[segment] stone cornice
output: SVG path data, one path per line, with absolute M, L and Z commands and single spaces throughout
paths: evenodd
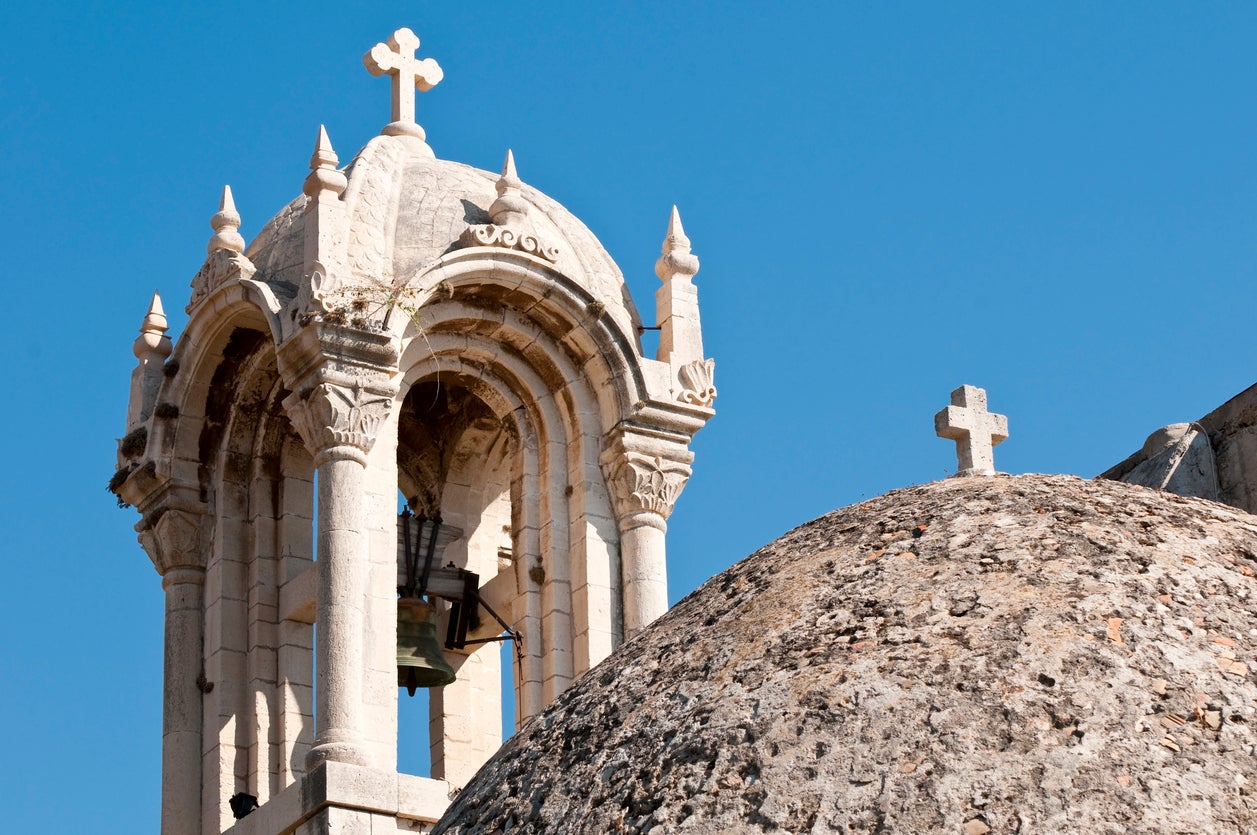
M 339 377 L 341 382 L 350 383 L 360 377 L 390 377 L 396 373 L 400 347 L 399 342 L 393 334 L 314 319 L 283 342 L 277 349 L 277 361 L 281 375 L 291 391 L 298 392 L 323 380 Z

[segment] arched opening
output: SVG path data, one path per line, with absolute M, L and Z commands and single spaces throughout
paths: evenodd
M 406 508 L 421 520 L 440 521 L 432 558 L 433 565 L 461 568 L 476 574 L 482 587 L 502 574 L 513 584 L 511 476 L 518 467 L 518 441 L 511 416 L 498 414 L 487 402 L 454 379 L 435 377 L 416 382 L 408 391 L 399 414 L 397 454 L 399 490 Z M 443 655 L 456 674 L 456 681 L 413 698 L 399 691 L 398 758 L 400 771 L 446 779 L 460 786 L 501 745 L 503 703 L 514 703 L 514 693 L 502 693 L 502 648 L 494 642 L 470 643 L 462 650 L 443 649 Z M 477 642 L 496 637 L 504 630 L 479 606 L 468 636 Z M 450 609 L 447 602 L 433 599 L 442 618 L 436 633 L 443 638 Z M 405 567 L 399 563 L 399 586 L 406 584 Z M 427 736 L 428 751 L 422 751 L 422 737 Z
M 314 605 L 308 593 L 285 600 L 284 588 L 300 589 L 302 577 L 309 579 L 314 554 L 315 474 L 312 457 L 296 433 L 282 404 L 287 392 L 280 377 L 272 344 L 251 318 L 241 317 L 236 327 L 224 328 L 204 353 L 188 359 L 191 368 L 180 399 L 168 390 L 176 408 L 166 410 L 182 421 L 163 428 L 176 469 L 188 470 L 195 461 L 197 490 L 212 518 L 212 538 L 206 560 L 201 666 L 196 673 L 203 703 L 202 774 L 210 809 L 224 827 L 233 819 L 226 799 L 243 791 L 263 803 L 301 776 L 314 731 Z

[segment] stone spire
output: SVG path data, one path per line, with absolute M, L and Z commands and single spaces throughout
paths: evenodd
M 527 218 L 528 205 L 521 195 L 522 183 L 518 176 L 512 150 L 508 149 L 501 175 L 496 184 L 497 198 L 489 208 L 489 212 L 494 224 L 501 226 L 516 225 Z
M 347 179 L 344 173 L 336 169 L 339 161 L 331 143 L 324 125 L 320 125 L 314 151 L 310 160 L 311 173 L 306 178 L 303 190 L 306 195 L 321 200 L 327 197 L 337 200 L 347 187 Z
M 665 238 L 662 245 L 662 254 L 656 263 L 656 274 L 666 284 L 678 276 L 688 280 L 695 276 L 699 269 L 699 259 L 691 253 L 691 243 L 683 228 L 678 208 L 673 205 Z
M 987 407 L 987 392 L 983 389 L 968 385 L 963 385 L 951 393 L 951 405 L 935 414 L 936 435 L 955 441 L 959 468 L 955 476 L 991 475 L 995 473 L 992 448 L 1008 438 L 1008 425 L 1006 416 L 990 413 Z
M 189 314 L 206 297 L 226 282 L 234 278 L 251 278 L 255 270 L 250 260 L 243 255 L 245 241 L 238 231 L 242 220 L 236 209 L 230 186 L 224 186 L 218 212 L 211 219 L 210 224 L 214 232 L 207 245 L 207 258 L 192 281 L 192 294 L 186 309 Z
M 298 287 L 298 309 L 302 312 L 328 312 L 331 308 L 327 298 L 343 279 L 345 241 L 347 236 L 348 215 L 341 196 L 347 188 L 348 180 L 344 172 L 337 169 L 338 160 L 325 127 L 320 125 L 310 163 L 311 170 L 304 183 L 303 192 L 309 197 L 304 210 L 304 273 L 309 278 Z
M 152 413 L 157 394 L 162 378 L 162 365 L 172 352 L 172 341 L 167 333 L 168 325 L 159 293 L 155 290 L 139 331 L 139 335 L 133 343 L 133 352 L 138 361 L 132 375 L 127 427 L 129 431 L 144 423 Z
M 672 369 L 676 398 L 682 402 L 709 408 L 716 394 L 714 382 L 714 360 L 705 358 L 702 340 L 697 289 L 692 280 L 700 268 L 699 260 L 691 251 L 691 243 L 684 230 L 678 209 L 674 204 L 662 246 L 662 254 L 656 263 L 656 275 L 664 282 L 656 293 L 657 324 L 660 330 L 660 339 L 656 355 L 657 360 L 668 362 Z
M 422 141 L 426 139 L 426 133 L 415 121 L 415 90 L 428 91 L 443 79 L 443 70 L 433 58 L 417 60 L 414 55 L 420 44 L 418 37 L 408 28 L 403 27 L 395 31 L 386 43 L 378 43 L 365 54 L 363 60 L 366 67 L 373 76 L 390 75 L 392 83 L 392 122 L 383 129 L 384 135 L 412 136 Z
M 218 212 L 211 219 L 210 223 L 214 233 L 209 242 L 207 249 L 209 254 L 222 250 L 237 253 L 244 252 L 245 242 L 239 231 L 241 218 L 236 209 L 232 193 L 229 185 L 225 185 L 223 191 Z

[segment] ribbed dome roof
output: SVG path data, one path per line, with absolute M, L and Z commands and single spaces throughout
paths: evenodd
M 514 736 L 459 795 L 437 832 L 944 832 L 977 835 L 987 832 L 1257 832 L 1257 688 L 1253 674 L 1257 641 L 1257 518 L 1221 505 L 1107 481 L 1036 475 L 955 479 L 909 488 L 828 514 L 791 532 L 711 580 L 583 678 Z
M 350 218 L 349 255 L 353 272 L 365 280 L 391 285 L 395 280 L 408 280 L 458 246 L 459 237 L 470 225 L 491 223 L 488 210 L 497 196 L 494 189 L 499 175 L 447 160 L 434 159 L 412 137 L 383 135 L 373 138 L 346 168 L 350 183 L 343 197 Z M 640 323 L 618 267 L 588 228 L 557 202 L 525 184 L 520 194 L 528 205 L 527 220 L 536 236 L 558 250 L 553 268 L 585 287 L 621 324 L 634 326 Z M 289 298 L 303 279 L 304 209 L 307 198 L 301 195 L 264 226 L 245 252 L 259 271 L 255 277 L 272 285 L 278 297 Z

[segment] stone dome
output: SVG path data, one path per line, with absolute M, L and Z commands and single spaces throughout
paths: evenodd
M 349 267 L 360 279 L 383 285 L 410 280 L 459 246 L 460 235 L 472 225 L 491 224 L 489 209 L 496 198 L 495 186 L 500 175 L 448 160 L 434 159 L 426 144 L 408 136 L 379 135 L 371 140 L 344 169 L 349 181 L 343 197 L 349 217 Z M 522 185 L 520 195 L 527 205 L 525 221 L 539 240 L 554 247 L 553 269 L 578 283 L 605 305 L 607 312 L 632 334 L 640 321 L 619 269 L 591 231 L 562 205 L 535 189 Z M 261 229 L 244 253 L 258 270 L 254 277 L 270 285 L 278 298 L 286 301 L 306 279 L 304 263 L 306 196 L 302 195 L 285 207 Z
M 1032 475 L 960 478 L 913 487 L 830 513 L 796 529 L 706 583 L 583 678 L 518 732 L 458 796 L 435 831 L 448 833 L 597 832 L 952 832 L 1221 833 L 1257 831 L 1257 705 L 1256 518 L 1225 506 L 1113 482 Z

